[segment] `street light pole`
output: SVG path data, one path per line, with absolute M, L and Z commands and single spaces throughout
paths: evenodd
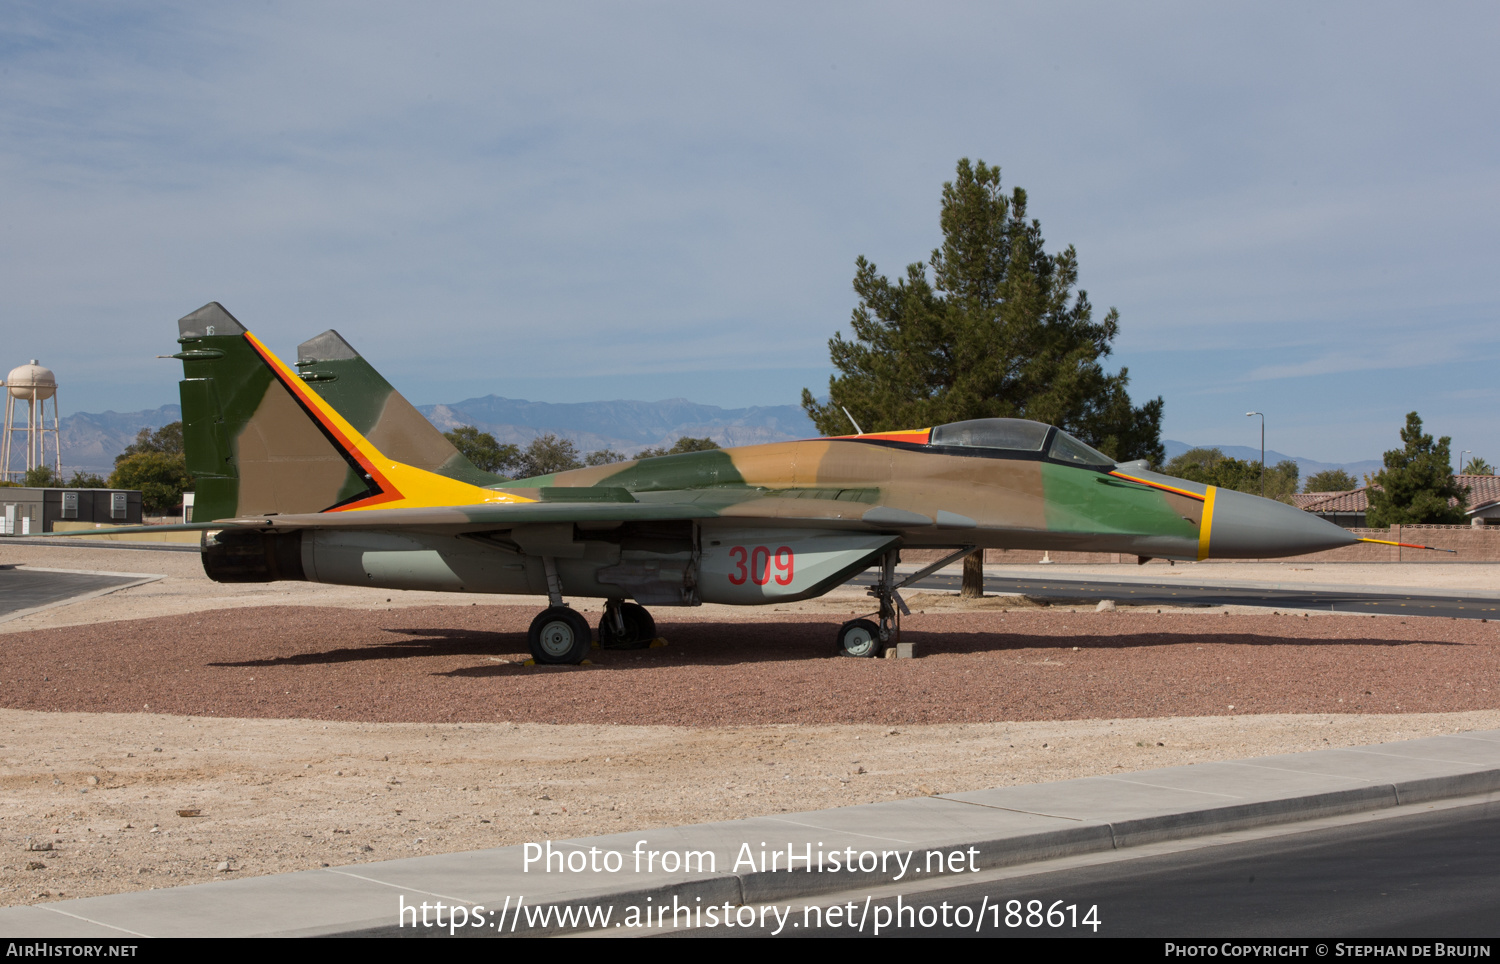
M 1472 450 L 1463 450 L 1460 457 L 1460 463 L 1456 474 L 1464 474 L 1464 464 L 1465 466 L 1464 456 L 1472 454 Z
M 1261 420 L 1261 449 L 1260 472 L 1260 496 L 1264 497 L 1265 446 L 1265 418 L 1263 413 L 1257 412 L 1247 412 L 1246 417 L 1260 416 Z

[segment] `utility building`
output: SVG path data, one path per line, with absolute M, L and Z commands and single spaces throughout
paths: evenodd
M 5 487 L 0 489 L 0 505 L 4 511 L 3 526 L 5 535 L 38 534 L 55 531 L 57 522 L 79 522 L 109 525 L 138 525 L 142 523 L 142 492 L 135 490 Z

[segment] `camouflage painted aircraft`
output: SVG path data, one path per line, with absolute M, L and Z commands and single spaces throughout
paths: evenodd
M 1262 558 L 1311 552 L 1359 542 L 1349 531 L 1278 502 L 1152 473 L 1141 463 L 1117 463 L 1055 427 L 1020 419 L 983 419 L 909 431 L 873 433 L 670 455 L 507 482 L 474 467 L 334 331 L 302 344 L 296 370 L 284 364 L 216 302 L 179 320 L 185 455 L 197 487 L 191 528 L 204 530 L 203 564 L 210 578 L 225 582 L 300 580 L 381 588 L 547 595 L 551 605 L 530 625 L 529 646 L 538 663 L 578 663 L 591 648 L 590 626 L 563 596 L 604 598 L 601 645 L 642 646 L 656 634 L 648 606 L 777 603 L 816 597 L 876 566 L 877 620 L 850 620 L 838 632 L 838 651 L 849 656 L 878 656 L 896 631 L 901 588 L 977 550 L 988 548 L 1100 551 L 1173 559 Z M 945 557 L 897 582 L 895 566 L 902 548 L 951 550 Z

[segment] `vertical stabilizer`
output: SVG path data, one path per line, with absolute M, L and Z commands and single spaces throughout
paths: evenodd
M 476 467 L 429 421 L 335 330 L 330 329 L 298 346 L 297 370 L 301 378 L 380 451 L 400 462 L 473 485 L 494 486 L 506 480 Z
M 379 485 L 290 392 L 251 341 L 245 328 L 216 301 L 178 320 L 180 350 L 174 357 L 183 360 L 185 376 L 180 385 L 187 470 L 195 478 L 194 522 L 253 515 L 315 512 L 379 494 Z

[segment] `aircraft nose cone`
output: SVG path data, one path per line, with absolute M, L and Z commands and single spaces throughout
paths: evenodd
M 1316 516 L 1280 502 L 1221 488 L 1216 491 L 1208 543 L 1208 558 L 1259 558 L 1298 555 L 1354 544 L 1359 540 L 1349 531 Z

